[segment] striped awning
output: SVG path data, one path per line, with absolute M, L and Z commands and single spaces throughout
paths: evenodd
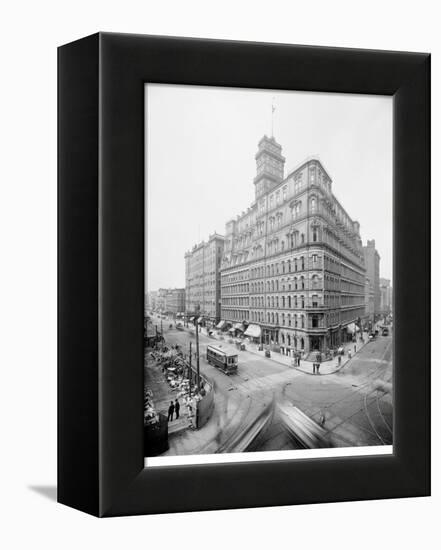
M 226 321 L 225 320 L 221 320 L 216 326 L 217 329 L 222 329 L 226 325 Z
M 253 337 L 258 338 L 261 336 L 261 330 L 260 326 L 256 325 L 250 324 L 244 334 L 246 335 L 244 336 L 249 336 Z

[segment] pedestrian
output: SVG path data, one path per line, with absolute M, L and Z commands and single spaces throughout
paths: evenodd
M 340 368 L 341 364 L 341 355 L 339 355 L 338 358 L 338 365 Z
M 168 409 L 168 421 L 173 421 L 173 415 L 175 408 L 175 407 L 172 400 Z
M 357 346 L 355 344 L 354 346 L 354 354 L 355 354 L 357 350 Z
M 176 399 L 174 408 L 176 413 L 176 420 L 180 419 L 179 418 L 180 405 L 178 399 Z
M 348 350 L 348 359 L 351 359 L 351 352 L 352 351 Z
M 320 362 L 319 361 L 316 365 L 316 374 L 319 375 Z
M 315 376 L 316 372 L 316 364 L 317 363 L 313 362 L 313 373 Z

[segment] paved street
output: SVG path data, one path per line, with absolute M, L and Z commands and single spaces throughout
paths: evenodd
M 240 351 L 238 375 L 227 376 L 206 362 L 205 357 L 207 344 L 217 342 L 200 332 L 200 370 L 215 386 L 215 409 L 211 419 L 202 429 L 195 431 L 188 430 L 170 437 L 170 449 L 166 454 L 193 454 L 218 452 L 239 433 L 244 431 L 270 402 L 288 402 L 297 407 L 311 418 L 322 425 L 329 433 L 332 446 L 352 446 L 392 444 L 392 398 L 390 393 L 385 393 L 392 378 L 391 356 L 392 352 L 392 337 L 379 337 L 365 346 L 337 373 L 324 376 L 313 376 L 271 359 L 259 356 L 248 351 Z M 252 450 L 278 450 L 298 448 L 299 444 L 284 429 L 278 416 L 274 415 L 269 426 L 258 438 L 258 446 Z M 169 321 L 163 321 L 164 336 L 167 344 L 179 344 L 187 354 L 190 340 L 195 351 L 195 337 L 194 328 L 182 330 L 168 329 Z

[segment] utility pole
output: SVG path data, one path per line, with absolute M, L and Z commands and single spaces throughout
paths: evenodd
M 200 372 L 199 351 L 199 335 L 198 337 L 199 331 L 199 319 L 198 317 L 196 324 L 196 356 L 197 376 L 197 387 L 198 393 L 200 390 Z
M 192 373 L 192 342 L 190 342 L 189 347 L 189 372 L 189 396 L 191 399 L 191 391 Z

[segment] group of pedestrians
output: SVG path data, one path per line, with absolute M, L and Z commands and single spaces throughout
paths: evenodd
M 176 420 L 180 419 L 179 418 L 180 406 L 178 399 L 176 399 L 175 402 L 171 401 L 168 410 L 168 421 L 173 421 L 173 414 L 176 413 Z
M 313 362 L 313 374 L 320 374 L 319 372 L 320 366 L 322 359 L 322 354 L 319 352 L 317 352 L 315 362 Z

